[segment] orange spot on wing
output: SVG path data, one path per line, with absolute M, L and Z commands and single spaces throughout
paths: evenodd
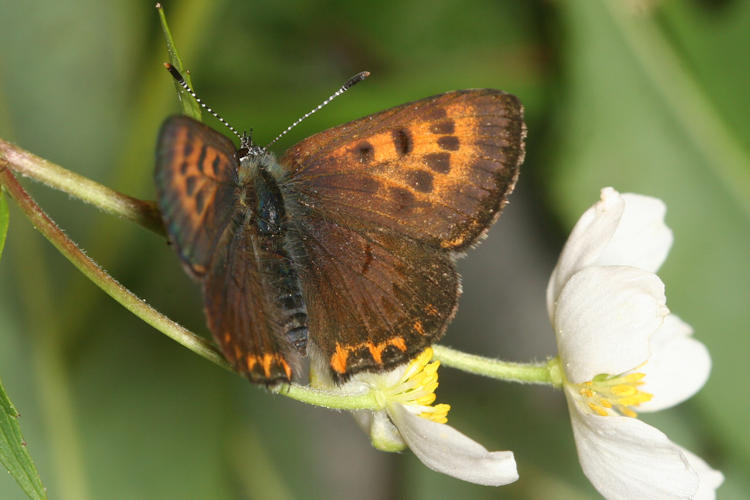
M 367 345 L 371 355 L 376 363 L 382 364 L 382 351 L 387 346 L 383 343 L 376 345 L 371 342 L 368 342 Z
M 258 360 L 257 356 L 253 355 L 247 355 L 246 361 L 247 363 L 248 370 L 250 373 L 258 362 Z
M 413 325 L 414 330 L 421 335 L 425 335 L 425 331 L 422 323 L 420 320 L 416 320 Z
M 437 308 L 432 304 L 427 304 L 424 309 L 424 311 L 428 314 L 435 316 L 439 315 L 439 312 Z
M 404 337 L 396 337 L 394 338 L 389 340 L 390 344 L 393 345 L 400 350 L 404 352 L 407 350 L 407 347 L 403 338 Z
M 336 350 L 333 356 L 331 357 L 330 364 L 334 371 L 341 374 L 345 373 L 346 370 L 347 360 L 351 348 L 342 348 L 340 344 L 336 343 Z
M 451 248 L 458 247 L 464 244 L 467 238 L 468 234 L 461 234 L 451 239 L 447 240 L 441 242 L 441 248 Z
M 281 355 L 274 353 L 267 353 L 262 355 L 262 357 L 254 354 L 248 354 L 246 357 L 246 363 L 248 372 L 252 373 L 254 369 L 260 365 L 266 378 L 269 379 L 278 376 L 274 373 L 278 371 L 271 368 L 281 368 L 285 374 L 287 379 L 291 381 L 292 375 L 292 369 L 286 361 Z
M 343 346 L 337 343 L 335 352 L 330 359 L 330 365 L 335 372 L 342 374 L 346 372 L 347 368 L 347 361 L 350 354 L 357 352 L 364 348 L 368 350 L 375 363 L 382 364 L 382 352 L 389 346 L 393 346 L 403 352 L 407 352 L 407 347 L 403 337 L 398 336 L 378 343 L 377 344 L 369 341 L 349 346 Z
M 291 380 L 292 375 L 292 371 L 290 366 L 289 365 L 285 360 L 280 358 L 279 363 L 282 367 L 287 377 L 287 379 Z
M 270 378 L 271 376 L 271 365 L 274 360 L 275 356 L 271 354 L 264 354 L 262 364 L 264 373 L 266 377 Z

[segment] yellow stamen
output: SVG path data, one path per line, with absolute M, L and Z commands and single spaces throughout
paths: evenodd
M 638 372 L 617 376 L 612 376 L 605 374 L 596 375 L 592 380 L 577 385 L 578 392 L 586 401 L 587 406 L 595 413 L 601 416 L 606 416 L 618 414 L 629 417 L 637 417 L 637 413 L 632 408 L 651 400 L 654 395 L 641 391 L 638 387 L 644 384 L 643 379 L 646 374 Z
M 431 405 L 436 399 L 436 393 L 432 393 L 430 394 L 422 397 L 416 400 L 415 402 L 420 405 L 427 406 Z
M 433 407 L 430 407 L 431 411 L 425 411 L 419 414 L 419 416 L 438 423 L 447 423 L 447 414 L 450 409 L 450 405 L 446 404 L 439 404 Z
M 439 361 L 430 362 L 433 352 L 431 348 L 427 348 L 416 358 L 409 365 L 398 383 L 388 388 L 382 389 L 382 395 L 389 401 L 394 401 L 406 405 L 419 406 L 421 411 L 418 415 L 424 418 L 440 423 L 446 423 L 450 405 L 444 404 L 432 405 L 436 399 L 435 391 L 438 386 L 438 373 Z

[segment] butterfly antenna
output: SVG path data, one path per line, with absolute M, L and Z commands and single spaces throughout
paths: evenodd
M 328 104 L 337 97 L 359 82 L 370 76 L 370 72 L 366 71 L 362 71 L 349 79 L 338 90 L 317 106 L 294 122 L 269 143 L 265 147 L 266 150 L 292 129 L 298 125 L 307 118 Z
M 236 136 L 241 140 L 243 147 L 249 147 L 251 142 L 249 136 L 246 134 L 241 134 L 224 119 L 220 116 L 210 107 L 203 102 L 190 87 L 178 70 L 173 65 L 165 62 L 164 65 L 165 67 L 176 81 L 186 92 L 192 96 L 201 107 L 207 111 L 229 129 Z

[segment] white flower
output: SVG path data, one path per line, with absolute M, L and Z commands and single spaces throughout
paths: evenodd
M 428 468 L 469 482 L 491 486 L 505 485 L 519 479 L 512 451 L 501 451 L 491 452 L 478 443 L 446 424 L 450 406 L 446 404 L 433 405 L 438 381 L 437 370 L 440 362 L 429 362 L 432 357 L 432 349 L 428 348 L 409 364 L 405 364 L 385 373 L 359 373 L 339 388 L 343 393 L 360 394 L 373 391 L 382 410 L 377 411 L 361 410 L 353 414 L 358 422 L 370 435 L 374 447 L 386 451 L 401 451 L 406 445 Z M 318 386 L 331 386 L 315 376 L 311 383 Z
M 692 338 L 691 328 L 668 311 L 662 281 L 654 274 L 666 257 L 672 242 L 672 233 L 663 222 L 665 207 L 661 200 L 633 194 L 621 195 L 612 188 L 604 188 L 600 201 L 584 213 L 571 233 L 549 282 L 547 293 L 548 312 L 556 334 L 563 381 L 580 462 L 585 474 L 601 494 L 608 498 L 714 498 L 716 489 L 723 481 L 723 474 L 710 468 L 703 460 L 672 442 L 660 431 L 636 418 L 635 410 L 652 411 L 673 406 L 692 396 L 706 383 L 710 370 L 710 357 L 704 345 Z

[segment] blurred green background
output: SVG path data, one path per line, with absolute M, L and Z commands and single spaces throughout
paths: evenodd
M 382 1 L 378 2 L 312 1 L 166 0 L 164 4 L 171 28 L 199 95 L 238 128 L 251 128 L 262 145 L 355 73 L 366 68 L 374 75 L 289 134 L 275 150 L 279 151 L 314 132 L 400 103 L 457 88 L 496 87 L 517 94 L 525 105 L 529 130 L 527 157 L 516 193 L 487 240 L 458 264 L 465 280 L 461 308 L 443 343 L 459 348 L 511 360 L 542 360 L 556 352 L 544 305 L 545 284 L 568 230 L 605 185 L 664 198 L 676 244 L 662 271 L 671 310 L 691 324 L 714 358 L 713 374 L 703 392 L 680 407 L 644 418 L 726 474 L 719 498 L 750 498 L 750 401 L 742 378 L 750 350 L 750 181 L 750 2 L 736 0 Z M 350 498 L 597 498 L 579 468 L 563 396 L 548 389 L 503 384 L 443 369 L 438 399 L 453 404 L 450 423 L 492 449 L 514 449 L 521 480 L 500 489 L 473 486 L 429 471 L 409 452 L 393 456 L 374 450 L 347 414 L 309 407 L 267 393 L 187 351 L 137 319 L 88 282 L 35 231 L 11 202 L 11 223 L 5 255 L 0 263 L 0 377 L 20 413 L 25 438 L 52 499 Z M 133 196 L 153 199 L 153 148 L 161 120 L 178 110 L 172 81 L 160 64 L 167 58 L 153 3 L 145 1 L 0 1 L 0 136 L 63 166 Z M 129 288 L 186 327 L 205 334 L 198 287 L 187 278 L 162 238 L 34 183 L 24 182 L 40 203 L 82 248 Z M 10 477 L 0 473 L 0 499 L 23 498 Z

